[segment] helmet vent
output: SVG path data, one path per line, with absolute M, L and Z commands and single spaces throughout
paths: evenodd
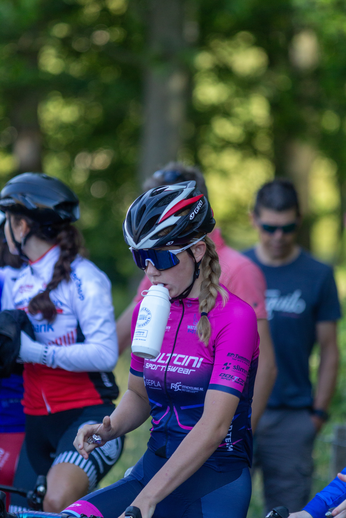
M 150 193 L 150 197 L 154 197 L 158 195 L 167 188 L 165 187 L 167 186 L 161 186 L 163 187 L 158 187 L 155 189 Z
M 161 198 L 155 206 L 157 207 L 161 207 L 169 205 L 170 203 L 180 195 L 182 191 L 174 191 L 174 192 L 169 194 L 166 196 L 162 198 Z
M 142 205 L 137 213 L 136 218 L 136 224 L 137 228 L 139 226 L 144 213 L 146 210 L 146 204 Z
M 172 225 L 168 227 L 167 227 L 156 233 L 153 237 L 153 239 L 156 239 L 167 236 L 169 233 L 173 231 L 175 227 Z
M 142 235 L 145 235 L 152 230 L 155 225 L 157 222 L 158 216 L 156 215 L 154 216 L 148 220 L 142 229 L 141 232 Z

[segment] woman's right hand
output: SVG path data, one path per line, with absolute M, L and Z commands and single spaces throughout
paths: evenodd
M 102 446 L 110 440 L 115 438 L 116 434 L 111 425 L 111 420 L 109 416 L 105 416 L 101 424 L 85 425 L 79 429 L 73 444 L 76 449 L 83 457 L 83 458 L 88 459 L 89 453 L 98 447 Z M 99 444 L 93 443 L 88 443 L 88 439 L 94 434 L 98 434 L 101 438 L 101 442 Z

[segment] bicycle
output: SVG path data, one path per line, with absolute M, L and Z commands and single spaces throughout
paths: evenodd
M 33 490 L 27 490 L 16 488 L 12 486 L 0 485 L 0 493 L 6 492 L 20 495 L 26 497 L 28 503 L 28 507 L 36 511 L 43 511 L 43 501 L 47 490 L 47 486 L 46 477 L 43 475 L 39 475 L 36 481 L 35 486 Z
M 0 490 L 0 518 L 71 518 L 71 515 L 66 513 L 60 513 L 56 514 L 52 513 L 47 513 L 43 511 L 38 511 L 32 510 L 14 513 L 10 513 L 6 511 L 6 496 L 4 492 Z M 265 518 L 287 518 L 289 514 L 288 508 L 283 507 L 277 507 L 272 510 Z M 125 511 L 125 516 L 131 518 L 142 518 L 141 512 L 139 508 L 134 506 L 129 506 Z M 81 513 L 80 518 L 100 518 L 93 515 L 87 516 Z M 14 492 L 18 494 L 23 494 L 18 492 L 20 491 L 26 493 L 22 490 L 18 490 L 14 488 L 9 488 Z

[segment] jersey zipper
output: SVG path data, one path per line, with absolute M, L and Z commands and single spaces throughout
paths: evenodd
M 164 376 L 164 387 L 167 398 L 170 404 L 170 411 L 168 419 L 166 420 L 165 427 L 166 440 L 165 443 L 165 457 L 166 455 L 167 446 L 168 440 L 168 433 L 167 431 L 169 422 L 173 414 L 174 409 L 173 408 L 173 402 L 168 392 L 167 385 L 167 376 L 168 368 L 174 352 L 178 335 L 180 328 L 184 315 L 184 310 L 185 308 L 183 300 L 179 300 L 182 305 L 182 312 L 175 336 L 175 337 L 172 350 L 167 364 Z

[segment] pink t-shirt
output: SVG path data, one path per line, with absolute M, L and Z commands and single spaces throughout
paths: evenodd
M 257 319 L 266 319 L 267 315 L 265 305 L 265 296 L 266 284 L 265 279 L 260 269 L 249 259 L 237 251 L 226 245 L 222 237 L 220 229 L 216 228 L 209 236 L 215 243 L 221 267 L 221 273 L 220 282 L 231 292 L 252 306 L 256 314 Z M 142 298 L 141 293 L 150 288 L 151 283 L 146 275 L 142 280 L 139 286 L 134 301 L 139 302 Z

